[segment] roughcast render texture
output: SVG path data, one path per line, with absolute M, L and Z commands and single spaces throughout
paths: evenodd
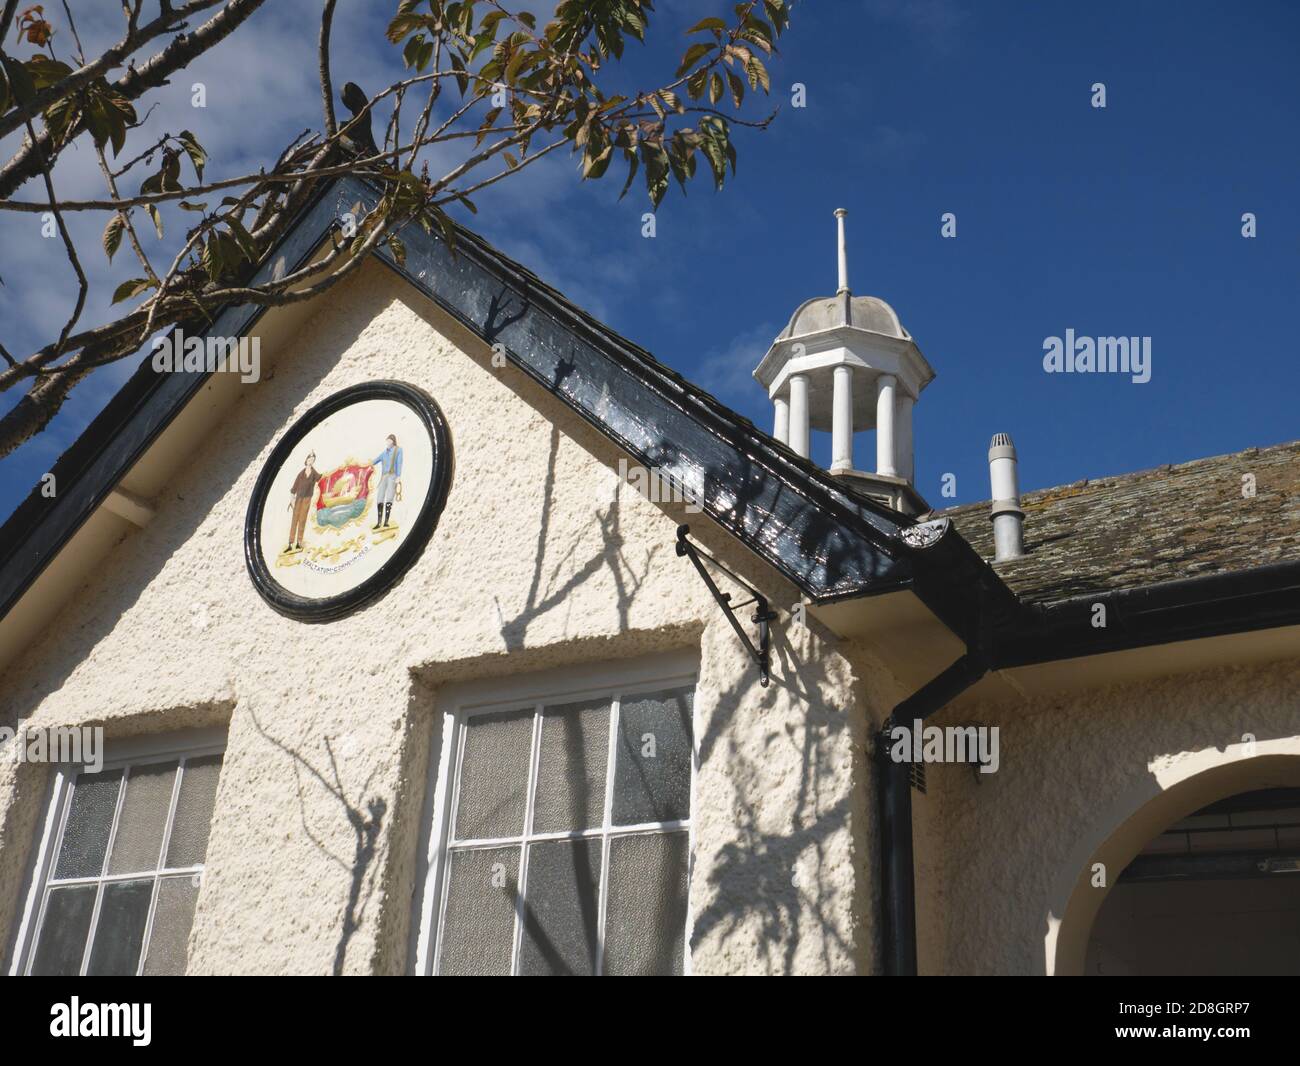
M 884 675 L 868 654 L 789 620 L 796 592 L 698 516 L 685 516 L 699 540 L 785 607 L 776 628 L 774 683 L 763 690 L 725 619 L 673 542 L 682 509 L 650 503 L 626 487 L 612 500 L 619 451 L 513 368 L 495 369 L 489 352 L 379 266 L 371 265 L 320 303 L 289 349 L 274 355 L 274 374 L 252 387 L 159 499 L 156 520 L 126 539 L 7 678 L 1 724 L 39 726 L 103 723 L 111 737 L 228 722 L 228 745 L 190 946 L 189 971 L 197 973 L 399 973 L 409 967 L 408 942 L 430 736 L 440 684 L 689 647 L 700 655 L 695 727 L 701 754 L 696 791 L 691 960 L 695 972 L 859 972 L 873 970 L 877 943 L 870 915 L 875 863 L 867 801 L 866 723 L 882 714 L 857 678 Z M 396 587 L 365 610 L 323 626 L 286 620 L 260 600 L 246 574 L 240 539 L 255 476 L 280 435 L 310 406 L 344 386 L 390 376 L 417 384 L 436 397 L 450 424 L 457 466 L 446 510 L 426 552 Z M 0 764 L 0 943 L 10 944 L 49 778 L 45 768 Z

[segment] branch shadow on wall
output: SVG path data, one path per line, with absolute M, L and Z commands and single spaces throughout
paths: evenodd
M 585 537 L 581 534 L 562 550 L 547 573 L 546 561 L 549 552 L 557 473 L 556 469 L 561 436 L 558 426 L 551 426 L 549 449 L 532 573 L 524 604 L 512 617 L 500 616 L 500 633 L 509 652 L 524 649 L 530 626 L 541 617 L 564 604 L 576 589 L 607 569 L 616 591 L 617 629 L 621 633 L 628 629 L 631 606 L 647 577 L 658 553 L 657 546 L 647 549 L 642 566 L 634 566 L 629 558 L 621 530 L 620 505 L 617 496 L 595 514 L 602 546 L 578 563 L 579 550 Z
M 849 828 L 854 805 L 844 794 L 843 768 L 828 757 L 839 732 L 850 727 L 843 714 L 825 713 L 815 689 L 820 673 L 817 666 L 800 658 L 779 625 L 772 629 L 774 664 L 771 687 L 764 691 L 762 709 L 743 703 L 754 682 L 751 666 L 719 694 L 708 727 L 698 742 L 700 763 L 711 757 L 725 758 L 729 777 L 740 798 L 734 805 L 734 837 L 715 857 L 708 877 L 713 901 L 694 914 L 692 941 L 697 946 L 710 937 L 755 936 L 752 948 L 766 973 L 794 973 L 800 941 L 810 926 L 818 931 L 821 961 L 828 973 L 840 967 L 843 959 L 859 957 L 867 948 L 841 931 L 841 922 L 828 912 L 828 901 L 838 897 L 843 887 L 832 883 L 828 840 Z M 800 762 L 796 793 L 788 814 L 783 814 L 784 833 L 762 823 L 761 794 L 757 784 L 763 780 L 763 761 L 739 747 L 731 730 L 736 713 L 762 714 L 772 708 L 782 690 L 811 716 L 798 739 L 787 730 L 771 729 L 764 738 L 764 756 L 776 745 L 798 745 Z M 832 788 L 838 798 L 827 807 L 819 804 L 823 787 Z
M 845 714 L 825 709 L 815 689 L 822 678 L 822 665 L 803 659 L 778 624 L 773 627 L 774 684 L 763 696 L 762 710 L 769 709 L 781 692 L 810 716 L 800 735 L 773 732 L 768 744 L 799 744 L 799 778 L 793 803 L 783 815 L 788 831 L 774 833 L 762 810 L 764 797 L 757 789 L 746 796 L 746 783 L 762 780 L 762 767 L 731 736 L 737 709 L 755 713 L 751 694 L 757 682 L 753 667 L 736 647 L 737 676 L 722 693 L 699 743 L 699 761 L 722 756 L 738 793 L 733 840 L 709 860 L 710 903 L 695 914 L 692 935 L 697 945 L 709 937 L 758 936 L 754 949 L 763 968 L 772 973 L 793 971 L 802 939 L 815 929 L 823 964 L 828 971 L 868 952 L 863 929 L 844 931 L 842 915 L 830 914 L 830 901 L 842 899 L 842 886 L 831 883 L 828 841 L 846 830 L 866 799 L 841 798 L 824 807 L 819 800 L 825 789 L 843 795 L 842 767 L 829 756 L 842 730 L 851 728 Z M 524 650 L 530 627 L 547 612 L 561 608 L 576 589 L 607 569 L 614 584 L 619 633 L 628 630 L 631 606 L 657 560 L 655 548 L 648 549 L 643 564 L 632 566 L 621 532 L 618 499 L 595 512 L 602 544 L 579 561 L 580 537 L 554 555 L 552 525 L 560 431 L 553 424 L 531 579 L 522 608 L 499 624 L 508 651 Z M 730 502 L 732 523 L 759 531 L 770 521 L 771 500 L 759 501 L 760 482 L 740 471 L 718 471 L 709 483 L 728 483 L 736 488 Z M 565 947 L 549 942 L 539 917 L 515 898 L 527 936 L 550 970 L 573 972 Z M 803 525 L 801 549 L 836 566 L 840 545 L 806 542 L 818 525 L 812 521 Z M 576 903 L 585 935 L 594 945 L 596 900 L 578 890 Z M 584 885 L 584 859 L 572 848 L 573 882 Z M 571 750 L 570 781 L 582 762 L 577 748 Z M 865 831 L 867 847 L 875 833 L 869 824 L 856 834 L 855 852 Z M 718 532 L 702 522 L 697 533 L 717 542 Z
M 250 716 L 259 735 L 277 749 L 292 759 L 301 821 L 305 834 L 314 846 L 331 862 L 349 875 L 349 890 L 334 956 L 332 973 L 337 976 L 344 973 L 348 945 L 359 927 L 375 887 L 375 878 L 366 885 L 387 810 L 387 802 L 379 796 L 366 801 L 350 799 L 343 785 L 336 757 L 328 736 L 323 740 L 329 765 L 329 778 L 301 754 L 267 732 L 258 719 L 256 713 L 250 710 Z M 350 861 L 334 853 L 312 829 L 308 821 L 303 778 L 303 773 L 313 779 L 340 805 L 354 837 L 354 847 Z M 370 788 L 378 767 L 371 772 L 359 792 L 363 796 Z

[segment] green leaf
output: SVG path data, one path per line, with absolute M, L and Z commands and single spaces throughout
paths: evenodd
M 119 108 L 113 107 L 109 112 L 110 139 L 112 144 L 114 158 L 116 158 L 124 147 L 128 121 Z M 134 121 L 134 109 L 132 109 L 132 117 L 130 121 Z
M 481 144 L 493 128 L 503 109 L 501 108 L 493 108 L 487 112 L 479 129 L 475 144 L 476 147 Z
M 57 83 L 70 75 L 72 71 L 68 65 L 40 54 L 32 57 L 25 66 L 35 90 L 39 91 Z
M 709 100 L 711 104 L 716 105 L 722 99 L 724 92 L 724 82 L 722 76 L 716 72 L 710 76 L 709 93 Z
M 179 154 L 172 151 L 165 151 L 163 164 L 160 174 L 161 191 L 172 192 L 181 191 L 181 186 L 179 180 L 180 169 Z
M 145 206 L 153 222 L 158 239 L 162 239 L 164 234 L 162 217 L 156 205 L 151 203 Z
M 224 265 L 222 261 L 220 244 L 217 239 L 216 233 L 210 235 L 207 241 L 202 246 L 201 261 L 211 281 L 216 281 L 220 275 Z
M 594 153 L 589 150 L 584 158 L 583 171 L 583 178 L 595 180 L 603 176 L 612 160 L 613 150 L 613 145 L 607 144 L 600 152 Z
M 403 61 L 406 68 L 417 67 L 422 49 L 426 39 L 423 33 L 417 33 L 408 40 L 403 50 Z
M 386 36 L 391 43 L 398 44 L 409 34 L 414 31 L 428 26 L 431 20 L 426 16 L 413 14 L 414 4 L 408 5 L 404 3 L 387 27 Z
M 96 146 L 101 149 L 108 143 L 111 131 L 102 101 L 97 98 L 92 100 L 82 112 L 82 116 Z
M 111 303 L 115 304 L 124 300 L 130 299 L 149 289 L 154 287 L 154 283 L 148 279 L 142 278 L 134 278 L 121 283 L 114 292 Z
M 707 67 L 702 67 L 693 74 L 687 79 L 687 90 L 690 97 L 697 100 L 703 95 L 708 78 L 709 72 Z
M 727 26 L 723 19 L 713 17 L 709 17 L 701 20 L 685 32 L 688 35 L 705 30 L 722 32 L 726 30 Z
M 111 217 L 103 233 L 102 240 L 104 249 L 110 262 L 120 245 L 125 228 L 126 218 L 118 212 Z
M 734 105 L 737 109 L 741 108 L 744 95 L 744 82 L 733 71 L 727 71 L 727 78 L 731 91 Z
M 688 48 L 684 55 L 676 73 L 676 77 L 681 77 L 703 57 L 715 50 L 716 45 L 712 43 L 697 42 Z
M 638 169 L 639 163 L 638 157 L 634 151 L 629 150 L 624 152 L 625 157 L 628 161 L 629 167 L 626 181 L 619 195 L 619 201 L 626 195 L 632 184 Z
M 198 202 L 180 201 L 178 205 L 183 210 L 194 212 L 202 212 L 207 210 L 207 202 Z M 225 198 L 229 200 L 234 198 Z
M 255 262 L 259 257 L 259 252 L 256 242 L 243 224 L 241 220 L 231 215 L 226 220 L 244 258 L 251 262 Z
M 772 50 L 772 32 L 765 22 L 751 15 L 745 19 L 739 36 L 743 39 L 753 43 L 766 53 L 770 54 Z
M 722 189 L 725 180 L 727 161 L 731 154 L 728 131 L 725 122 L 715 116 L 707 116 L 700 124 L 701 148 L 713 174 L 716 189 Z
M 399 267 L 405 267 L 406 261 L 406 252 L 405 245 L 396 234 L 390 234 L 387 238 L 386 243 L 393 255 L 395 261 Z
M 31 74 L 27 66 L 21 62 L 4 57 L 2 60 L 8 76 L 10 91 L 15 102 L 21 104 L 29 102 L 35 94 L 36 90 Z
M 780 34 L 788 26 L 789 18 L 785 0 L 764 0 L 764 9 L 774 29 L 775 33 Z
M 184 129 L 177 137 L 190 160 L 194 168 L 197 178 L 201 182 L 203 178 L 203 171 L 207 161 L 206 152 L 199 143 L 193 133 Z M 177 166 L 177 175 L 180 170 Z
M 214 231 L 209 242 L 216 247 L 216 257 L 223 273 L 229 268 L 236 267 L 247 258 L 239 244 L 230 234 L 220 231 Z
M 455 72 L 454 77 L 457 83 L 460 93 L 463 98 L 468 88 L 468 79 L 464 64 L 453 50 L 449 55 L 450 62 Z
M 646 189 L 653 205 L 657 209 L 668 187 L 670 170 L 669 158 L 661 146 L 643 143 L 641 150 L 644 167 Z

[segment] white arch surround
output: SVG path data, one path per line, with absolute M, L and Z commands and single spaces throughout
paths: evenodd
M 1169 826 L 1212 802 L 1243 792 L 1274 787 L 1300 787 L 1300 738 L 1290 737 L 1251 744 L 1239 743 L 1221 749 L 1208 749 L 1151 765 L 1150 774 L 1141 784 L 1116 796 L 1093 825 L 1093 831 L 1075 846 L 1053 882 L 1044 937 L 1043 967 L 1046 975 L 1076 976 L 1085 973 L 1087 946 L 1097 916 L 1119 874 L 1147 843 Z M 1100 862 L 1106 867 L 1106 887 L 1092 887 L 1093 866 Z

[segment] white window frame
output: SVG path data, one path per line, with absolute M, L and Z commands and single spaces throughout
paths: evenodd
M 699 752 L 694 696 L 698 680 L 698 654 L 673 653 L 631 660 L 447 686 L 434 698 L 441 721 L 435 715 L 422 836 L 423 846 L 412 950 L 417 975 L 433 974 L 445 913 L 445 880 L 453 829 L 466 718 L 477 714 L 532 709 L 533 723 L 524 832 L 514 836 L 490 840 L 474 838 L 474 847 L 521 846 L 519 881 L 526 899 L 527 849 L 522 844 L 553 840 L 590 839 L 601 841 L 598 924 L 597 975 L 603 970 L 610 836 L 681 832 L 687 835 L 687 921 L 685 930 L 683 974 L 691 974 L 690 938 L 694 915 L 691 900 L 697 814 L 696 799 Z M 690 817 L 684 820 L 611 827 L 612 780 L 620 704 L 625 697 L 684 687 L 692 690 Z M 540 722 L 543 707 L 608 696 L 611 702 L 603 823 L 590 829 L 539 833 L 530 831 L 540 751 Z M 517 901 L 511 971 L 517 968 L 523 928 L 521 901 Z
M 78 884 L 103 884 L 153 877 L 154 884 L 136 975 L 142 974 L 152 931 L 160 880 L 165 876 L 202 875 L 206 864 L 173 869 L 161 866 L 154 871 L 115 875 L 104 873 L 90 877 L 58 879 L 51 884 L 50 877 L 71 805 L 70 801 L 77 775 L 86 768 L 81 764 L 56 763 L 38 848 L 34 852 L 26 899 L 11 956 L 9 976 L 29 974 L 50 888 Z M 226 752 L 227 731 L 223 726 L 165 734 L 105 741 L 102 772 L 176 759 L 189 760 Z M 173 780 L 173 790 L 158 861 L 164 862 L 183 775 L 183 766 Z M 84 975 L 94 940 L 104 891 L 98 890 L 80 971 Z M 104 859 L 108 862 L 126 790 L 120 787 Z

